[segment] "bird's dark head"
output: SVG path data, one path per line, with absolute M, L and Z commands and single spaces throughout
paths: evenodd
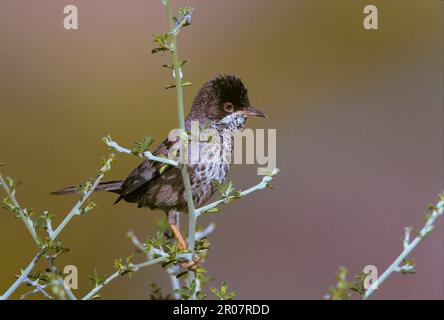
M 199 91 L 194 101 L 190 115 L 191 120 L 198 120 L 201 122 L 210 121 L 231 126 L 238 126 L 242 127 L 247 117 L 250 116 L 267 117 L 264 113 L 251 106 L 248 96 L 248 92 L 241 80 L 233 75 L 223 75 L 215 78 L 205 83 Z

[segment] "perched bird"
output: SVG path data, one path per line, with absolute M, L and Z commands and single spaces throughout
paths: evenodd
M 208 200 L 214 193 L 216 189 L 212 181 L 216 180 L 221 183 L 226 180 L 230 164 L 222 158 L 228 153 L 232 153 L 233 146 L 233 137 L 224 137 L 224 133 L 243 129 L 248 116 L 267 117 L 264 113 L 251 106 L 246 88 L 240 79 L 232 75 L 224 75 L 215 78 L 205 83 L 199 91 L 193 102 L 191 110 L 185 121 L 186 130 L 190 130 L 192 121 L 198 121 L 200 126 L 207 126 L 221 134 L 209 142 L 199 142 L 199 162 L 194 164 L 187 164 L 191 184 L 194 203 L 197 208 Z M 170 167 L 160 173 L 164 164 L 146 159 L 131 172 L 125 180 L 100 183 L 95 191 L 106 191 L 120 194 L 115 203 L 123 200 L 133 203 L 138 203 L 138 207 L 147 207 L 164 211 L 167 215 L 169 223 L 180 244 L 181 249 L 186 249 L 187 245 L 177 225 L 177 214 L 187 210 L 186 194 L 180 169 L 176 167 Z M 177 148 L 178 142 L 165 139 L 152 154 L 167 157 L 170 148 Z M 74 193 L 79 189 L 75 187 L 70 187 L 52 193 L 59 195 Z

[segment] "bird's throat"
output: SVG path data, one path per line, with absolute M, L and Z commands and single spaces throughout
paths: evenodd
M 237 113 L 233 113 L 223 118 L 217 122 L 215 124 L 216 129 L 230 130 L 231 131 L 238 130 L 242 130 L 244 127 L 246 121 L 246 117 L 244 115 Z

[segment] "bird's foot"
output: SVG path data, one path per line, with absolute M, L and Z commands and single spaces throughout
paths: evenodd
M 179 265 L 183 268 L 191 270 L 195 270 L 197 269 L 199 264 L 200 258 L 199 256 L 195 254 L 193 257 L 194 258 L 190 261 L 180 263 Z

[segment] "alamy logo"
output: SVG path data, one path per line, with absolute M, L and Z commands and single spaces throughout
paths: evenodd
M 77 30 L 78 28 L 78 10 L 76 6 L 74 5 L 69 5 L 65 6 L 63 11 L 66 15 L 63 21 L 64 28 L 67 30 Z
M 368 5 L 364 7 L 363 13 L 366 14 L 366 15 L 363 21 L 363 25 L 366 30 L 377 30 L 379 29 L 378 18 L 378 8 L 374 5 Z
M 248 128 L 243 130 L 231 129 L 218 130 L 211 126 L 204 128 L 201 127 L 198 121 L 191 121 L 191 131 L 176 129 L 169 132 L 168 139 L 173 145 L 169 148 L 168 155 L 168 159 L 185 164 L 196 165 L 208 160 L 215 164 L 252 164 L 256 163 L 263 166 L 258 169 L 258 175 L 267 175 L 276 168 L 276 129 L 268 129 L 266 138 L 264 129 L 259 129 L 255 130 Z M 266 148 L 268 152 L 265 154 Z
M 65 278 L 64 279 L 64 284 L 65 288 L 77 290 L 75 289 L 78 289 L 78 270 L 76 266 L 72 265 L 66 265 L 63 271 L 64 274 L 67 274 Z

